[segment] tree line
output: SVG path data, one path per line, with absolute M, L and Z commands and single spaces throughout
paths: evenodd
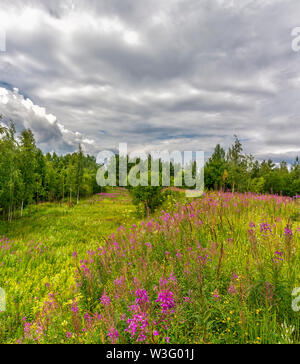
M 69 204 L 78 203 L 80 197 L 90 196 L 101 191 L 96 181 L 96 175 L 98 166 L 94 157 L 89 155 L 85 156 L 80 145 L 77 152 L 63 156 L 59 156 L 54 153 L 48 153 L 44 155 L 41 150 L 37 148 L 34 136 L 30 129 L 23 130 L 21 134 L 17 136 L 15 127 L 12 122 L 8 127 L 0 125 L 0 212 L 4 219 L 11 221 L 14 216 L 22 216 L 25 206 L 32 204 L 41 202 L 68 201 Z
M 219 145 L 216 146 L 212 155 L 205 165 L 205 185 L 207 189 L 220 189 L 232 191 L 262 193 L 282 194 L 288 196 L 295 196 L 300 194 L 300 162 L 298 156 L 292 165 L 288 166 L 287 162 L 283 161 L 279 164 L 275 164 L 271 159 L 261 161 L 255 160 L 254 156 L 243 153 L 243 146 L 236 135 L 234 142 L 227 152 Z
M 11 122 L 10 126 L 4 126 L 0 124 L 0 212 L 4 219 L 11 220 L 15 216 L 22 216 L 24 208 L 28 205 L 41 202 L 53 202 L 66 201 L 71 205 L 78 202 L 80 197 L 87 197 L 104 190 L 97 183 L 96 175 L 99 167 L 94 156 L 84 155 L 79 144 L 77 152 L 60 156 L 55 153 L 43 154 L 41 150 L 37 148 L 34 136 L 30 129 L 24 130 L 17 137 L 15 125 Z M 218 144 L 215 148 L 213 153 L 205 164 L 204 171 L 205 188 L 209 190 L 227 190 L 241 192 L 268 193 L 281 194 L 289 196 L 300 195 L 300 162 L 298 156 L 291 167 L 284 161 L 277 165 L 271 160 L 258 162 L 252 155 L 243 153 L 243 146 L 236 135 L 234 142 L 227 152 Z M 138 201 L 147 200 L 151 201 L 154 209 L 160 198 L 156 198 L 162 190 L 162 186 L 154 187 L 144 187 L 138 186 L 134 188 L 129 186 L 129 190 L 133 193 L 134 199 Z M 176 166 L 171 162 L 170 167 L 171 187 L 174 182 Z M 136 163 L 128 163 L 128 174 L 141 161 L 137 159 Z M 159 173 L 161 175 L 164 162 L 160 161 Z M 119 185 L 118 166 L 117 168 L 117 185 Z M 149 155 L 148 162 L 151 170 L 151 159 Z M 182 188 L 190 188 L 184 185 L 184 177 Z M 120 159 L 117 155 L 117 166 Z M 195 173 L 196 164 L 192 167 Z

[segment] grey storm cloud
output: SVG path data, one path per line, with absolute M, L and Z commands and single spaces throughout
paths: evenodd
M 5 28 L 7 51 L 0 53 L 0 112 L 7 119 L 14 119 L 19 128 L 30 127 L 34 131 L 38 143 L 44 151 L 51 149 L 61 153 L 73 151 L 81 142 L 87 152 L 94 154 L 104 149 L 117 149 L 119 142 L 127 142 L 130 149 L 152 150 L 156 149 L 203 150 L 210 153 L 217 142 L 228 148 L 235 133 L 244 141 L 245 149 L 260 158 L 293 159 L 300 153 L 299 133 L 300 129 L 300 54 L 292 51 L 291 29 L 300 25 L 300 4 L 298 0 L 144 0 L 88 0 L 14 1 L 0 0 L 0 27 Z

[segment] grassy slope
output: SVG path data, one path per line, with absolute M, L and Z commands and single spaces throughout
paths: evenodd
M 10 223 L 0 222 L 0 234 L 16 240 L 12 242 L 4 240 L 0 241 L 0 287 L 5 288 L 7 295 L 7 311 L 0 314 L 0 343 L 13 342 L 25 335 L 23 317 L 29 322 L 36 320 L 36 314 L 49 299 L 49 292 L 59 292 L 55 300 L 60 304 L 54 315 L 58 317 L 57 322 L 52 318 L 50 334 L 46 338 L 46 342 L 64 342 L 66 329 L 62 320 L 70 321 L 72 299 L 78 295 L 70 287 L 74 286 L 75 268 L 73 252 L 77 252 L 79 260 L 87 256 L 87 250 L 94 250 L 104 244 L 104 238 L 116 231 L 120 225 L 130 226 L 135 222 L 134 211 L 129 195 L 125 191 L 122 195 L 100 201 L 98 195 L 91 200 L 81 201 L 79 205 L 70 208 L 66 205 L 43 204 L 26 211 L 24 218 Z M 214 231 L 218 236 L 218 240 L 225 242 L 225 256 L 220 280 L 215 278 L 215 271 L 219 258 L 217 253 L 207 267 L 207 273 L 212 279 L 208 279 L 204 286 L 206 294 L 203 309 L 209 309 L 208 317 L 201 313 L 201 304 L 196 297 L 178 307 L 172 323 L 172 341 L 178 343 L 203 342 L 202 328 L 208 325 L 209 333 L 208 342 L 261 342 L 278 342 L 280 335 L 279 328 L 274 315 L 266 309 L 261 312 L 261 307 L 241 305 L 237 296 L 232 297 L 223 290 L 222 301 L 215 301 L 211 294 L 216 287 L 220 286 L 227 289 L 232 271 L 239 270 L 246 284 L 252 276 L 247 278 L 248 267 L 249 221 L 254 221 L 257 226 L 257 233 L 260 240 L 259 223 L 266 222 L 276 222 L 280 240 L 284 241 L 282 234 L 284 228 L 292 216 L 294 223 L 294 231 L 298 227 L 299 207 L 295 202 L 277 210 L 276 203 L 264 201 L 241 205 L 242 214 L 234 204 L 222 217 L 228 216 L 229 220 L 224 219 L 222 225 L 218 221 L 220 212 L 216 206 L 216 212 L 208 197 L 201 213 L 204 225 L 194 230 L 189 237 L 189 217 L 177 226 L 181 229 L 173 237 L 168 235 L 169 227 L 165 232 L 167 239 L 155 232 L 138 235 L 137 249 L 150 242 L 155 248 L 151 254 L 147 250 L 148 268 L 138 261 L 128 274 L 144 274 L 144 286 L 150 290 L 152 284 L 156 284 L 163 273 L 161 264 L 170 271 L 177 269 L 181 288 L 185 295 L 189 288 L 196 290 L 199 284 L 197 274 L 188 275 L 180 274 L 185 267 L 184 263 L 191 253 L 186 248 L 196 249 L 199 241 L 209 245 Z M 136 250 L 124 257 L 124 262 L 108 260 L 111 255 L 107 255 L 109 272 L 112 272 L 106 288 L 110 289 L 113 298 L 113 279 L 121 275 L 120 266 L 124 266 L 128 259 L 133 262 L 135 254 L 141 254 Z M 165 258 L 166 249 L 174 255 L 179 248 L 183 255 L 182 261 L 175 264 L 176 260 Z M 104 338 L 99 337 L 101 330 L 97 328 L 97 335 L 89 333 L 90 337 L 79 339 L 94 342 L 103 342 L 107 333 L 102 334 Z M 288 291 L 287 304 L 287 315 L 291 315 L 291 297 Z M 115 307 L 115 315 L 126 313 L 126 308 Z M 240 315 L 245 316 L 247 326 L 240 328 Z M 189 266 L 197 273 L 198 265 L 196 261 Z M 265 253 L 262 258 L 267 262 L 269 257 Z M 245 338 L 236 338 L 242 331 Z M 293 324 L 299 329 L 299 320 Z M 204 325 L 202 321 L 207 318 L 209 322 Z M 279 215 L 283 220 L 274 220 Z M 299 244 L 298 233 L 295 242 Z M 230 242 L 232 236 L 235 244 Z M 99 305 L 99 294 L 96 299 Z
M 84 257 L 87 250 L 100 245 L 102 240 L 122 225 L 132 224 L 134 220 L 134 207 L 129 196 L 125 191 L 119 196 L 112 198 L 105 198 L 99 202 L 99 196 L 83 201 L 71 208 L 66 205 L 53 204 L 45 203 L 30 209 L 23 218 L 9 223 L 0 221 L 0 235 L 14 240 L 7 241 L 0 241 L 0 267 L 5 267 L 0 276 L 0 287 L 5 289 L 7 297 L 7 311 L 0 314 L 0 342 L 6 341 L 8 337 L 17 338 L 22 336 L 23 325 L 20 321 L 25 313 L 29 320 L 31 313 L 37 309 L 40 303 L 46 300 L 49 291 L 47 284 L 54 290 L 59 292 L 64 301 L 69 299 L 70 286 L 74 285 L 74 260 L 72 255 L 75 250 L 79 257 Z M 19 327 L 15 333 L 15 327 Z M 14 314 L 19 311 L 19 315 Z

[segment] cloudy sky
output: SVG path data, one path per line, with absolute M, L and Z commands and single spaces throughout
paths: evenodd
M 18 129 L 30 128 L 34 131 L 38 145 L 44 151 L 69 152 L 75 150 L 80 141 L 87 152 L 95 154 L 104 149 L 117 149 L 119 142 L 127 142 L 131 150 L 203 150 L 210 153 L 217 142 L 228 148 L 236 133 L 242 141 L 246 150 L 261 159 L 271 157 L 275 160 L 290 160 L 300 153 L 300 53 L 292 50 L 292 29 L 300 25 L 300 0 L 65 0 L 0 0 L 0 39 L 6 33 L 6 51 L 0 53 L 0 112 L 4 117 L 4 123 L 13 118 Z

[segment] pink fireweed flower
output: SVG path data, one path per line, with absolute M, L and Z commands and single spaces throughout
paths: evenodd
M 178 252 L 177 250 L 176 257 L 180 260 L 182 256 L 182 255 L 179 250 Z
M 123 284 L 125 281 L 125 277 L 123 276 L 118 279 L 115 279 L 114 282 L 114 284 L 119 286 Z
M 270 302 L 273 298 L 274 294 L 273 285 L 272 287 L 271 283 L 267 282 L 265 285 L 265 295 L 266 299 Z
M 214 298 L 216 301 L 220 299 L 219 293 L 217 288 L 216 290 L 215 288 L 215 290 L 212 294 Z
M 109 306 L 111 302 L 110 297 L 106 294 L 105 290 L 104 292 L 100 299 L 101 303 L 105 306 Z
M 84 316 L 84 320 L 89 322 L 92 321 L 92 318 L 87 312 Z
M 137 298 L 136 299 L 136 304 L 141 305 L 139 304 L 147 303 L 149 302 L 149 298 L 146 290 L 142 289 L 138 289 L 135 293 Z
M 169 281 L 175 282 L 176 284 L 177 280 L 176 277 L 172 271 L 169 277 Z
M 72 333 L 70 332 L 66 332 L 66 338 L 71 338 L 72 337 Z
M 132 338 L 137 335 L 138 335 L 137 340 L 138 342 L 142 342 L 147 339 L 146 335 L 148 331 L 149 326 L 150 326 L 148 321 L 147 319 L 147 315 L 146 313 L 142 313 L 140 314 L 135 314 L 132 319 L 128 319 L 127 324 L 128 322 L 128 326 L 125 330 L 125 332 L 129 332 L 131 334 L 131 338 Z
M 227 292 L 231 295 L 234 296 L 237 294 L 237 291 L 235 287 L 231 282 Z
M 237 277 L 239 276 L 234 273 L 232 273 L 232 280 L 238 280 L 239 277 Z
M 118 331 L 118 330 L 114 328 L 110 328 L 108 333 L 107 336 L 109 340 L 112 344 L 116 344 L 116 342 L 119 336 Z
M 288 237 L 292 237 L 293 236 L 293 232 L 292 231 L 289 227 L 285 227 L 284 232 L 284 236 Z
M 155 302 L 159 302 L 162 309 L 162 313 L 164 314 L 169 313 L 169 311 L 173 312 L 175 311 L 171 308 L 175 307 L 174 299 L 173 296 L 174 296 L 172 292 L 168 290 L 163 290 L 159 293 L 158 298 Z
M 262 223 L 260 226 L 260 232 L 264 234 L 267 234 L 268 232 L 272 235 L 273 235 L 270 225 L 266 223 Z
M 168 283 L 168 281 L 164 278 L 160 278 L 159 285 L 162 287 L 167 285 Z
M 77 304 L 75 300 L 74 300 L 71 307 L 71 311 L 75 312 L 73 313 L 78 313 L 79 311 L 78 305 Z

